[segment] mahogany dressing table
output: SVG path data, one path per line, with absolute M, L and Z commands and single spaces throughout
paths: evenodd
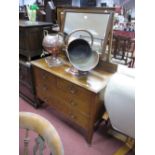
M 64 71 L 70 66 L 68 62 L 63 65 L 58 67 L 48 67 L 48 65 L 45 61 L 45 57 L 41 59 L 35 60 L 31 62 L 32 66 L 35 86 L 36 97 L 40 100 L 46 103 L 52 107 L 55 111 L 74 127 L 79 129 L 84 134 L 86 139 L 88 143 L 91 143 L 93 134 L 94 125 L 96 121 L 100 118 L 104 110 L 104 106 L 100 99 L 100 92 L 105 88 L 108 81 L 112 74 L 112 73 L 106 71 L 102 69 L 98 66 L 94 71 L 92 71 L 85 77 L 78 78 Z

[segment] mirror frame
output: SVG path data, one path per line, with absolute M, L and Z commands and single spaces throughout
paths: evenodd
M 61 32 L 64 32 L 65 20 L 67 12 L 80 13 L 87 13 L 102 14 L 108 14 L 110 15 L 109 20 L 107 24 L 107 27 L 104 39 L 105 40 L 102 45 L 102 52 L 100 56 L 100 60 L 108 62 L 110 62 L 111 58 L 111 53 L 112 43 L 112 39 L 113 23 L 114 13 L 113 11 L 101 10 L 79 10 L 71 9 L 68 9 L 64 10 L 64 18 L 62 23 Z M 105 57 L 104 59 L 106 52 L 105 54 L 106 47 L 108 44 L 108 53 L 106 57 L 106 59 L 105 61 Z
M 96 12 L 100 11 L 105 12 L 115 12 L 115 7 L 84 7 L 70 6 L 58 6 L 56 10 L 57 14 L 56 12 L 57 16 L 57 22 L 60 27 L 61 31 L 62 29 L 62 24 L 64 21 L 64 11 L 67 10 L 74 10 L 78 12 L 82 12 L 88 10 L 86 11 Z

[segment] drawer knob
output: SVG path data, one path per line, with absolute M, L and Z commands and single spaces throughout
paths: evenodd
M 75 88 L 71 86 L 70 88 L 69 86 L 69 90 L 71 94 L 75 94 L 76 93 L 76 89 L 73 89 Z
M 42 78 L 45 80 L 47 77 L 45 74 L 42 74 Z
M 72 114 L 70 114 L 70 118 L 72 119 L 76 119 L 76 116 Z
M 73 106 L 76 106 L 78 104 L 76 103 L 73 101 L 72 101 L 69 103 Z
M 48 90 L 47 86 L 45 85 L 44 84 L 43 89 L 44 91 Z

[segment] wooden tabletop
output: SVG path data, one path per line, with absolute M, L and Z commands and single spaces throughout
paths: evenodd
M 38 67 L 58 77 L 66 80 L 77 85 L 95 93 L 97 93 L 101 91 L 106 85 L 109 79 L 112 75 L 113 74 L 106 71 L 100 69 L 96 67 L 95 69 L 88 73 L 88 75 L 84 77 L 79 77 L 81 78 L 71 75 L 70 73 L 66 72 L 66 68 L 67 70 L 70 66 L 70 65 L 67 61 L 65 64 L 58 67 L 49 67 L 47 63 L 45 62 L 45 58 L 43 58 L 31 62 L 32 64 L 33 65 Z
M 38 27 L 49 26 L 53 26 L 53 23 L 48 22 L 34 21 L 34 22 L 27 20 L 19 20 L 19 27 Z

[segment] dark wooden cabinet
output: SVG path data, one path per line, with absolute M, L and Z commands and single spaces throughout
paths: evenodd
M 35 93 L 34 84 L 33 80 L 32 67 L 31 63 L 22 59 L 20 59 L 19 64 L 19 92 L 21 97 L 23 98 L 35 107 L 38 107 L 39 106 L 36 100 Z
M 34 22 L 24 20 L 20 20 L 19 23 L 19 54 L 20 54 L 26 57 L 28 61 L 29 61 L 34 58 L 41 55 L 43 49 L 42 45 L 42 41 L 44 36 L 43 35 L 43 30 L 47 30 L 51 31 L 53 23 L 41 22 L 38 21 Z
M 31 60 L 33 60 L 39 58 L 42 52 L 43 48 L 42 49 L 43 31 L 45 29 L 50 31 L 53 24 L 51 23 L 44 22 L 40 22 L 36 21 L 37 22 L 32 22 L 24 20 L 20 20 L 19 23 L 19 59 L 20 57 L 19 66 L 19 86 L 20 96 L 26 100 L 30 103 L 35 107 L 38 107 L 40 103 L 36 98 L 35 94 L 33 78 Z
M 20 38 L 19 41 L 19 45 L 20 49 L 19 50 L 20 54 L 21 54 L 27 57 L 29 61 L 30 60 L 34 57 L 37 56 L 39 56 L 42 52 L 42 43 L 41 45 L 43 37 L 42 30 L 37 28 L 29 29 L 20 28 L 19 33 L 20 36 L 18 37 Z

